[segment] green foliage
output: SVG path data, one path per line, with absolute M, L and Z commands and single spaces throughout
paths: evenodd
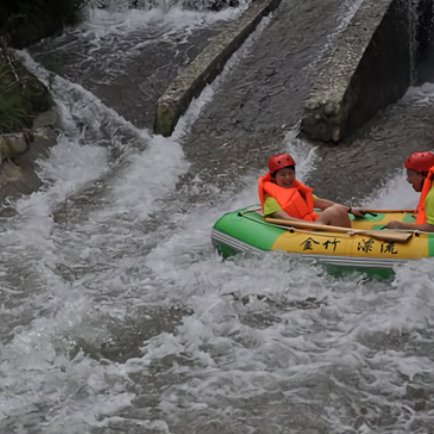
M 0 64 L 0 133 L 5 133 L 19 130 L 29 125 L 30 119 L 30 115 L 26 111 L 24 107 L 26 106 L 25 97 L 20 85 L 15 78 L 12 70 L 6 60 L 2 60 Z
M 21 48 L 36 42 L 42 38 L 50 36 L 62 31 L 65 26 L 75 24 L 81 19 L 83 10 L 88 0 L 1 0 L 0 11 L 0 26 L 2 34 L 8 34 L 11 40 L 12 45 L 16 47 Z
M 41 83 L 18 62 L 17 60 L 10 56 L 0 56 L 0 133 L 15 132 L 32 126 L 33 119 L 39 114 L 50 109 L 54 103 L 46 87 Z
M 8 55 L 7 44 L 20 49 L 36 42 L 43 38 L 54 35 L 62 31 L 65 26 L 76 24 L 81 19 L 83 10 L 89 0 L 0 0 L 0 133 L 13 132 L 27 127 L 31 127 L 32 121 L 36 115 L 49 109 L 54 104 L 45 86 L 40 83 L 16 61 Z

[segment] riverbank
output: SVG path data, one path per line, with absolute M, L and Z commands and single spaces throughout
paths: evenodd
M 65 26 L 77 24 L 80 20 L 87 0 L 25 0 L 18 2 L 6 0 L 0 5 L 0 167 L 0 205 L 6 197 L 32 193 L 40 187 L 40 181 L 35 172 L 34 164 L 36 159 L 47 154 L 49 148 L 56 143 L 55 127 L 59 127 L 58 117 L 53 100 L 47 87 L 31 74 L 13 54 L 13 48 L 24 48 L 44 38 L 60 33 Z
M 56 135 L 53 130 L 58 125 L 57 114 L 52 98 L 47 88 L 32 74 L 27 70 L 8 48 L 3 38 L 0 53 L 0 93 L 2 97 L 0 103 L 0 204 L 3 204 L 5 197 L 21 194 L 29 194 L 38 189 L 40 185 L 40 181 L 35 172 L 34 167 L 35 160 L 46 153 L 47 149 L 56 143 Z

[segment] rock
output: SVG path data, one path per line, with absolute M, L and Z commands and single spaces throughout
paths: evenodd
M 36 173 L 34 167 L 35 160 L 48 155 L 50 147 L 56 144 L 57 136 L 54 127 L 59 126 L 60 121 L 57 113 L 54 109 L 49 112 L 44 113 L 36 118 L 33 129 L 19 133 L 0 136 L 0 205 L 6 197 L 17 196 L 23 194 L 30 194 L 40 188 L 41 182 Z
M 30 131 L 26 131 L 24 132 L 4 135 L 0 137 L 0 165 L 6 160 L 14 159 L 19 155 L 23 153 L 28 149 L 29 145 L 33 140 L 33 133 Z
M 25 153 L 34 142 L 40 143 L 41 142 L 51 141 L 55 140 L 56 134 L 51 126 L 46 125 L 32 130 L 26 130 L 22 132 L 3 135 L 0 136 L 0 167 L 2 162 L 8 160 L 13 160 L 20 155 Z

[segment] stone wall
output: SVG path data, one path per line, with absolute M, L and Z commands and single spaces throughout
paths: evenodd
M 302 130 L 309 138 L 338 142 L 345 136 L 350 134 L 368 120 L 380 109 L 398 100 L 405 92 L 410 84 L 411 70 L 411 58 L 410 51 L 411 32 L 409 6 L 409 0 L 365 0 L 339 39 L 337 47 L 321 72 L 306 101 L 302 118 Z

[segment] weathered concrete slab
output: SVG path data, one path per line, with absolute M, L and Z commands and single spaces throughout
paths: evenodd
M 309 138 L 338 142 L 346 135 L 354 131 L 369 119 L 380 109 L 396 101 L 404 94 L 410 83 L 411 73 L 409 0 L 365 0 L 340 38 L 337 47 L 319 76 L 310 93 L 305 105 L 302 117 L 302 130 Z
M 159 99 L 156 106 L 156 113 L 154 131 L 165 136 L 170 136 L 174 129 L 178 120 L 187 109 L 192 99 L 198 96 L 205 86 L 213 81 L 223 69 L 226 62 L 256 28 L 262 18 L 278 6 L 281 0 L 257 0 L 243 14 L 239 19 L 229 24 L 227 28 L 221 32 L 169 86 L 166 91 Z

